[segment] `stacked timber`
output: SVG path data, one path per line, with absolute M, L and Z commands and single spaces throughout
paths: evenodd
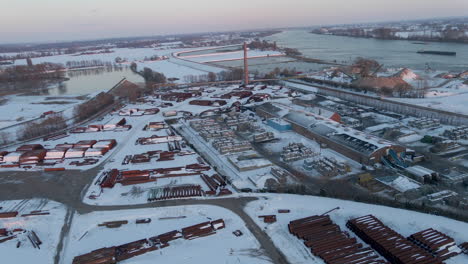
M 113 169 L 110 171 L 105 173 L 105 174 L 101 182 L 100 183 L 101 188 L 112 188 L 114 187 L 117 180 L 118 175 L 119 177 L 119 172 L 117 169 Z
M 200 176 L 201 178 L 208 187 L 212 193 L 213 192 L 216 193 L 217 188 L 218 190 L 219 185 L 214 179 L 204 174 L 201 174 Z

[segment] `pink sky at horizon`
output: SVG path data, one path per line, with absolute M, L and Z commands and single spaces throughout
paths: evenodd
M 236 0 L 232 1 L 200 0 L 161 1 L 153 0 L 5 0 L 0 0 L 2 15 L 0 21 L 0 43 L 57 41 L 119 37 L 222 31 L 285 27 L 297 27 L 318 25 L 407 20 L 436 17 L 468 16 L 468 0 L 346 0 Z

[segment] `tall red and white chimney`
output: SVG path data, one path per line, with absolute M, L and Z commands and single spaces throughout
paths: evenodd
M 249 79 L 248 62 L 247 44 L 245 41 L 243 46 L 244 50 L 244 84 L 247 85 L 249 84 Z

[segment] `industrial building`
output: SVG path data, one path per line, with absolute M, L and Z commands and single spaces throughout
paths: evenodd
M 291 124 L 281 119 L 277 118 L 272 118 L 267 120 L 267 125 L 275 129 L 280 132 L 284 132 L 292 130 L 292 128 Z
M 265 103 L 254 108 L 258 115 L 265 118 L 281 118 L 291 124 L 292 130 L 308 138 L 315 140 L 323 146 L 326 146 L 362 164 L 371 165 L 376 163 L 383 162 L 391 167 L 391 163 L 402 167 L 406 167 L 406 165 L 401 157 L 407 148 L 388 141 L 345 126 L 339 123 L 307 111 L 300 111 L 279 103 Z

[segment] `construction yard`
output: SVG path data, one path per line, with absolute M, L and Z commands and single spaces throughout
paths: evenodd
M 337 263 L 341 264 L 376 263 L 415 263 L 392 249 L 405 246 L 429 263 L 465 264 L 468 258 L 463 252 L 468 236 L 459 230 L 467 229 L 465 223 L 441 217 L 385 207 L 320 197 L 266 193 L 279 192 L 326 194 L 331 186 L 342 191 L 347 188 L 394 201 L 409 201 L 435 208 L 464 206 L 463 201 L 453 199 L 463 195 L 463 164 L 459 167 L 461 175 L 438 170 L 427 165 L 464 152 L 465 128 L 445 125 L 436 120 L 403 116 L 347 103 L 335 99 L 300 93 L 282 86 L 254 85 L 244 86 L 228 85 L 161 90 L 127 103 L 102 117 L 58 135 L 6 148 L 0 152 L 0 185 L 6 189 L 0 195 L 3 200 L 36 197 L 39 189 L 42 200 L 7 201 L 0 205 L 0 251 L 26 252 L 20 257 L 27 261 L 37 250 L 46 263 L 151 263 L 155 260 L 174 263 Z M 401 243 L 388 247 L 380 246 L 379 237 L 371 236 L 362 221 L 387 232 L 391 238 L 397 237 Z M 432 235 L 449 242 L 437 244 L 423 235 L 427 232 Z M 428 143 L 430 138 L 441 137 L 437 144 Z M 401 137 L 393 137 L 397 127 Z M 427 152 L 435 149 L 429 160 Z
M 99 249 L 104 247 L 109 248 L 146 239 L 141 246 L 146 252 L 133 254 L 136 255 L 120 263 L 153 263 L 155 259 L 164 262 L 182 263 L 187 262 L 228 263 L 270 263 L 268 256 L 263 253 L 258 242 L 246 227 L 243 221 L 237 216 L 228 210 L 214 206 L 201 206 L 184 206 L 103 212 L 99 212 L 75 216 L 68 239 L 67 247 L 64 252 L 64 263 L 80 263 L 76 257 Z M 212 223 L 212 227 L 208 228 L 200 224 L 200 232 L 192 234 L 188 227 L 202 223 L 206 225 Z M 113 221 L 122 221 L 121 226 L 98 226 L 98 224 Z M 236 236 L 233 232 L 239 230 L 242 236 Z M 211 258 L 205 258 L 208 254 Z

